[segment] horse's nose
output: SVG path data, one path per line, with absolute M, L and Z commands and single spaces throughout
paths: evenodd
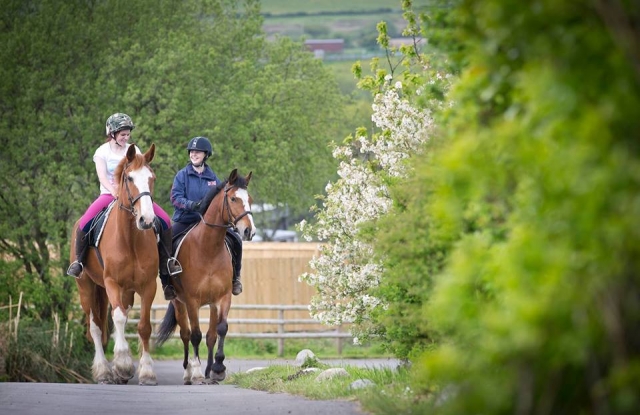
M 250 228 L 245 228 L 244 232 L 244 236 L 245 240 L 251 240 L 253 235 L 252 234 L 252 228 L 248 227 Z
M 151 228 L 153 221 L 149 221 L 143 216 L 142 216 L 138 219 L 139 225 L 139 229 L 143 229 L 143 230 Z

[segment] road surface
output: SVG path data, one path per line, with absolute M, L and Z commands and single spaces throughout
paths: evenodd
M 61 383 L 0 383 L 0 415 L 104 415 L 133 414 L 174 415 L 184 413 L 190 415 L 213 414 L 280 415 L 284 414 L 301 415 L 363 415 L 358 403 L 351 401 L 315 401 L 287 394 L 277 394 L 238 388 L 230 384 L 183 386 L 181 361 L 156 361 L 155 366 L 159 386 L 139 386 L 136 376 L 126 385 L 67 384 Z M 263 367 L 275 364 L 294 364 L 294 360 L 250 360 L 226 359 L 227 374 L 245 371 L 254 367 Z M 398 361 L 394 359 L 337 359 L 322 362 L 335 367 L 345 366 L 374 367 L 397 367 Z

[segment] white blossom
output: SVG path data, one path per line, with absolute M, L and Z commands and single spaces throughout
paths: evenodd
M 393 84 L 391 76 L 387 74 L 384 91 L 374 96 L 372 121 L 379 130 L 369 136 L 359 135 L 353 141 L 353 145 L 336 146 L 332 155 L 339 161 L 337 181 L 326 186 L 326 197 L 313 225 L 303 222 L 298 227 L 308 241 L 313 236 L 324 242 L 310 264 L 311 271 L 299 277 L 316 289 L 318 294 L 311 300 L 310 311 L 314 318 L 329 325 L 367 321 L 373 309 L 387 306 L 370 294 L 370 289 L 379 285 L 383 269 L 382 265 L 374 260 L 373 247 L 362 241 L 358 234 L 360 224 L 373 222 L 388 212 L 392 204 L 388 189 L 384 179 L 388 177 L 405 178 L 408 172 L 405 160 L 420 150 L 428 139 L 434 122 L 429 111 L 416 108 L 398 93 L 402 86 L 400 82 Z M 362 338 L 355 336 L 353 342 L 360 342 Z M 355 333 L 368 334 L 356 328 Z

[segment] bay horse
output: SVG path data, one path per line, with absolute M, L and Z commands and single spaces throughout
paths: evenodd
M 179 244 L 176 254 L 183 270 L 174 283 L 178 297 L 172 300 L 158 330 L 156 345 L 161 345 L 172 335 L 178 324 L 184 348 L 183 375 L 184 385 L 203 384 L 208 378 L 213 385 L 225 379 L 226 375 L 224 344 L 228 328 L 227 318 L 231 306 L 233 269 L 231 255 L 225 244 L 225 236 L 227 229 L 234 229 L 246 240 L 252 240 L 256 230 L 250 210 L 252 201 L 247 189 L 252 173 L 244 177 L 237 174 L 237 168 L 230 173 L 228 180 L 211 189 L 202 201 L 200 209 L 201 220 L 193 227 L 188 230 L 184 238 Z M 210 319 L 206 339 L 208 351 L 207 365 L 203 377 L 199 353 L 199 347 L 202 337 L 199 322 L 199 309 L 206 304 L 210 306 Z M 193 357 L 189 360 L 189 340 L 193 348 Z M 215 363 L 213 351 L 217 341 L 218 345 L 215 355 Z
M 134 375 L 135 371 L 129 346 L 125 336 L 125 326 L 136 292 L 141 298 L 140 317 L 137 329 L 142 348 L 138 371 L 139 385 L 157 385 L 152 359 L 149 350 L 149 341 L 152 330 L 150 322 L 150 310 L 156 291 L 156 282 L 158 263 L 157 241 L 153 226 L 156 217 L 153 210 L 152 195 L 155 175 L 149 164 L 155 155 L 155 143 L 145 154 L 137 154 L 135 145 L 131 145 L 115 171 L 114 178 L 119 183 L 117 199 L 108 212 L 98 246 L 88 253 L 81 276 L 76 279 L 82 308 L 86 317 L 88 340 L 94 344 L 95 351 L 92 368 L 94 382 L 106 384 L 126 384 Z M 108 312 L 110 304 L 115 340 L 112 365 L 110 366 L 104 351 L 109 337 Z M 75 250 L 71 248 L 71 262 L 75 261 Z M 78 222 L 76 222 L 72 234 L 75 238 Z M 76 244 L 72 239 L 71 246 Z

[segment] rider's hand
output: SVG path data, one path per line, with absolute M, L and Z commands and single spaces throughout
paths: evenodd
M 192 211 L 198 211 L 201 205 L 201 201 L 196 202 L 192 203 L 191 208 Z

